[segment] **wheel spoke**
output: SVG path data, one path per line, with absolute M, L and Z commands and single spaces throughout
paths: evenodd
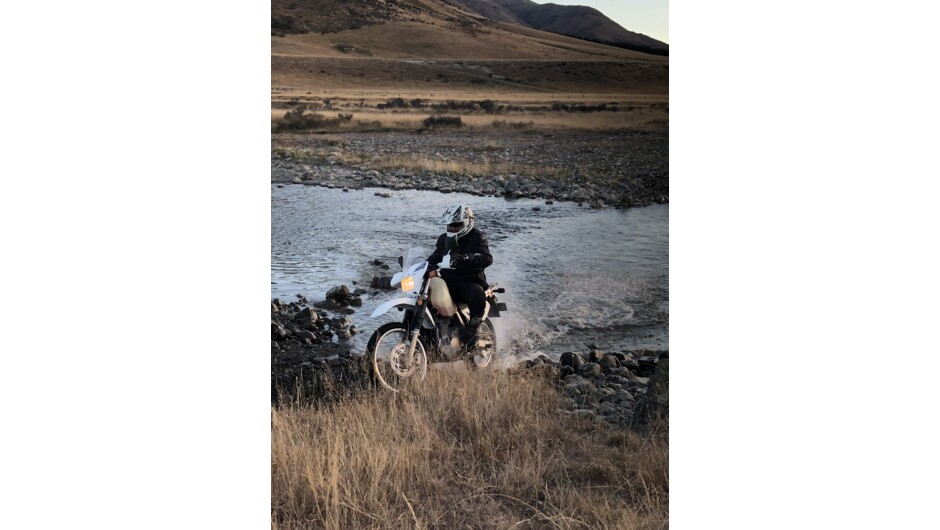
M 420 341 L 416 344 L 413 355 L 409 355 L 410 347 L 409 336 L 400 324 L 388 324 L 381 327 L 376 333 L 375 340 L 370 342 L 369 352 L 373 359 L 373 365 L 376 377 L 382 385 L 396 392 L 410 382 L 423 380 L 426 375 L 427 367 L 427 358 L 425 349 Z

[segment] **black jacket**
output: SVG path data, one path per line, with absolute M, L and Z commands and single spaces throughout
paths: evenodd
M 445 280 L 472 281 L 481 284 L 484 288 L 488 286 L 484 272 L 485 268 L 492 264 L 493 260 L 488 247 L 488 240 L 485 234 L 474 228 L 458 239 L 456 247 L 450 251 L 451 257 L 455 254 L 461 254 L 470 256 L 468 260 L 453 265 L 456 269 L 447 269 L 441 270 L 441 275 Z M 448 238 L 445 232 L 437 240 L 435 250 L 428 259 L 431 270 L 436 269 L 438 265 L 448 253 L 447 242 Z

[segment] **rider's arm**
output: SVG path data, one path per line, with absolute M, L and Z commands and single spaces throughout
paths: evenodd
M 438 268 L 439 263 L 443 260 L 444 255 L 446 254 L 445 249 L 444 239 L 446 236 L 442 234 L 437 240 L 436 245 L 435 251 L 429 256 L 428 261 L 430 270 L 434 270 Z
M 464 266 L 476 269 L 482 269 L 487 267 L 492 264 L 493 260 L 492 256 L 488 247 L 488 238 L 481 232 L 479 238 L 471 252 L 466 255 L 462 262 Z

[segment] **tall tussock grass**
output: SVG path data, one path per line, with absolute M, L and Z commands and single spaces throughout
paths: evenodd
M 417 529 L 490 528 L 538 529 L 551 528 L 665 528 L 668 523 L 668 438 L 665 427 L 643 436 L 623 429 L 600 427 L 593 421 L 560 416 L 556 409 L 558 394 L 546 381 L 531 375 L 493 371 L 457 372 L 432 370 L 421 386 L 396 396 L 386 391 L 369 391 L 331 405 L 272 409 L 272 529 L 413 528 Z

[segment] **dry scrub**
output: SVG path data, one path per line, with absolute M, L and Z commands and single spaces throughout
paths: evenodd
M 373 392 L 317 410 L 298 407 L 272 410 L 272 528 L 354 528 L 665 528 L 668 524 L 668 437 L 661 433 L 642 437 L 627 431 L 599 427 L 594 422 L 559 416 L 555 409 L 559 394 L 544 380 L 492 371 L 465 373 L 431 371 L 425 384 L 409 395 L 394 396 L 386 392 Z
M 649 105 L 616 112 L 590 114 L 550 111 L 533 111 L 495 116 L 484 114 L 460 114 L 463 125 L 476 130 L 499 129 L 525 129 L 537 131 L 595 131 L 600 132 L 626 130 L 665 129 L 668 122 L 668 109 L 661 105 Z M 351 108 L 352 119 L 321 124 L 314 130 L 327 130 L 341 132 L 361 130 L 415 130 L 424 127 L 424 122 L 430 115 L 426 112 L 376 111 L 372 110 L 360 111 Z M 272 129 L 278 129 L 288 111 L 284 109 L 271 109 Z
M 541 166 L 531 166 L 510 162 L 495 162 L 485 158 L 483 162 L 458 161 L 424 156 L 388 155 L 384 157 L 361 161 L 372 169 L 390 171 L 401 169 L 414 172 L 421 171 L 429 171 L 439 174 L 450 174 L 479 176 L 499 174 L 514 174 L 526 176 L 553 177 L 563 177 L 566 173 L 564 168 Z

